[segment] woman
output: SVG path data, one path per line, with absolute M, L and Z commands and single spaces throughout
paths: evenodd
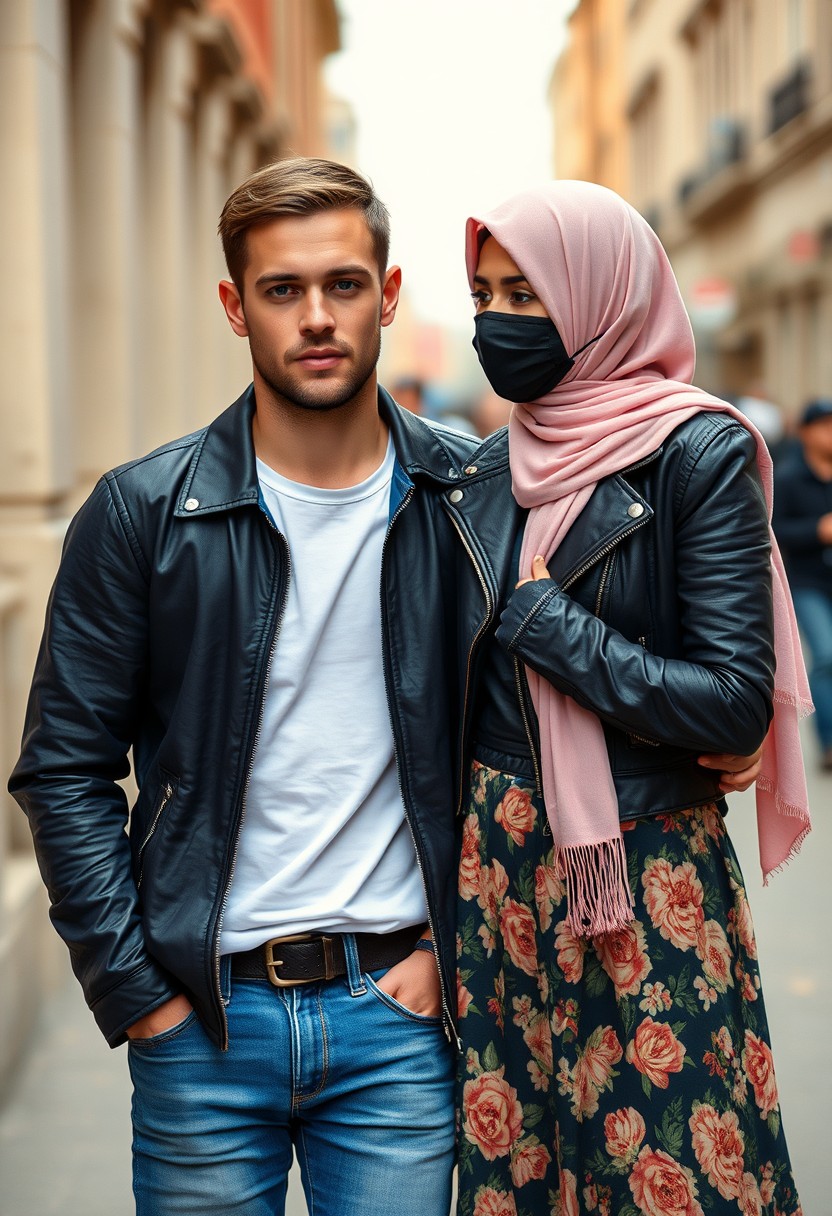
M 766 514 L 771 465 L 761 439 L 733 408 L 691 386 L 695 354 L 690 327 L 666 254 L 649 226 L 618 195 L 588 183 L 560 182 L 518 196 L 468 226 L 468 267 L 476 308 L 475 347 L 494 390 L 517 403 L 508 430 L 513 493 L 520 506 L 518 545 L 502 566 L 503 615 L 480 660 L 470 803 L 464 822 L 459 889 L 459 1004 L 464 1053 L 460 1079 L 460 1216 L 535 1216 L 539 1213 L 666 1214 L 800 1212 L 781 1124 L 749 911 L 740 868 L 725 829 L 719 777 L 697 763 L 702 752 L 752 753 L 766 737 L 758 789 L 761 859 L 766 876 L 796 850 L 809 827 L 796 717 L 811 706 L 790 601 Z M 492 459 L 504 439 L 497 435 L 483 452 Z

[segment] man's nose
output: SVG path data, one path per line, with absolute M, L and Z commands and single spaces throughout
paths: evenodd
M 332 312 L 328 305 L 327 298 L 323 292 L 317 291 L 310 291 L 305 298 L 305 305 L 301 319 L 301 328 L 303 332 L 319 333 L 334 329 L 335 323 Z

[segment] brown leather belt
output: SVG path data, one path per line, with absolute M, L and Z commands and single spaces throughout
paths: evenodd
M 287 987 L 331 980 L 348 972 L 342 935 L 313 934 L 309 933 L 275 938 L 252 950 L 232 954 L 231 971 L 233 977 L 270 981 L 275 987 Z M 357 945 L 360 970 L 365 972 L 389 968 L 409 955 L 427 926 L 418 925 L 387 934 L 358 933 L 354 935 Z

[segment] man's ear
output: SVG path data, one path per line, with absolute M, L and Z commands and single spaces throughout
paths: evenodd
M 380 322 L 383 327 L 389 326 L 394 319 L 398 303 L 402 277 L 401 269 L 397 266 L 391 266 L 387 271 L 385 275 L 382 292 L 382 304 Z
M 248 337 L 249 333 L 244 313 L 242 301 L 239 291 L 232 281 L 222 280 L 218 286 L 219 296 L 232 329 L 237 336 Z

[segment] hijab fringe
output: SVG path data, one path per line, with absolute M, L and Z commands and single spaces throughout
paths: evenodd
M 815 712 L 815 707 L 811 699 L 803 697 L 791 693 L 785 689 L 775 688 L 773 694 L 773 701 L 782 704 L 787 705 L 796 710 L 800 720 Z
M 568 910 L 566 918 L 567 926 L 576 937 L 589 938 L 623 929 L 634 919 L 633 913 L 634 899 L 628 880 L 626 850 L 622 835 L 590 844 L 560 846 L 555 849 L 554 862 L 560 877 L 566 881 Z

